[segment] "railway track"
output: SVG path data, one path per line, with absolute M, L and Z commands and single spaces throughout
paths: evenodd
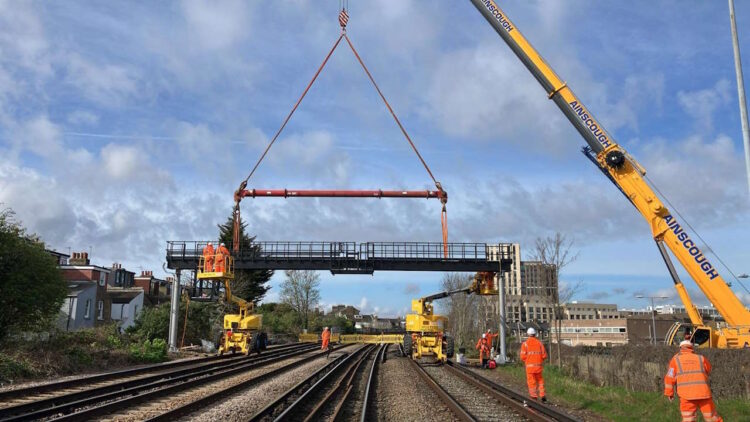
M 219 357 L 215 356 L 108 373 L 79 379 L 9 391 L 15 399 L 11 404 L 0 409 L 0 421 L 36 420 L 41 419 L 64 420 L 86 420 L 98 418 L 107 415 L 115 415 L 146 402 L 153 403 L 164 397 L 173 397 L 177 393 L 189 390 L 228 378 L 239 377 L 251 370 L 268 366 L 280 361 L 305 354 L 317 349 L 316 344 L 295 344 L 289 346 L 275 347 L 260 355 L 248 356 L 240 355 Z M 21 392 L 29 393 L 29 397 L 20 396 Z
M 427 366 L 411 361 L 414 367 L 427 384 L 450 409 L 459 420 L 466 421 L 511 421 L 524 420 L 544 422 L 556 421 L 571 422 L 578 422 L 574 418 L 551 407 L 535 401 L 527 400 L 524 396 L 498 384 L 476 373 L 454 364 L 449 361 L 446 365 L 438 366 L 431 365 Z
M 248 420 L 253 421 L 329 421 L 358 420 L 363 421 L 374 420 L 373 409 L 373 399 L 378 365 L 384 358 L 388 345 L 365 345 L 349 354 L 341 355 L 288 390 L 274 401 L 259 411 Z
M 121 382 L 135 379 L 146 374 L 155 375 L 153 374 L 167 373 L 173 369 L 187 367 L 194 367 L 218 361 L 226 362 L 242 357 L 230 355 L 214 355 L 193 359 L 185 359 L 163 363 L 142 366 L 121 370 L 73 378 L 66 380 L 53 382 L 15 389 L 0 391 L 0 412 L 5 408 L 42 399 L 98 387 L 117 382 Z M 291 345 L 269 346 L 266 352 L 289 349 L 300 346 L 296 343 Z

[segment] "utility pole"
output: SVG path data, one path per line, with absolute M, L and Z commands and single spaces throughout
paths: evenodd
M 172 285 L 171 300 L 170 310 L 169 331 L 169 352 L 178 352 L 177 340 L 178 334 L 178 325 L 180 298 L 180 285 L 181 269 L 176 270 L 175 278 Z
M 496 275 L 499 299 L 499 328 L 498 332 L 500 353 L 499 365 L 506 363 L 506 324 L 505 326 L 506 320 L 505 291 L 505 273 L 502 271 Z
M 651 303 L 652 326 L 653 331 L 652 332 L 652 344 L 656 344 L 656 336 L 655 313 L 655 308 L 654 299 L 667 299 L 667 296 L 648 296 L 648 297 L 641 295 L 637 295 L 636 298 L 646 298 L 650 299 Z
M 730 20 L 734 55 L 740 111 L 745 158 L 748 188 L 750 193 L 750 127 L 748 121 L 748 117 L 747 106 L 744 88 L 744 84 L 736 23 L 735 17 L 734 0 L 728 0 L 729 4 Z

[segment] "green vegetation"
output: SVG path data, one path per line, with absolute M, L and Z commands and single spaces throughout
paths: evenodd
M 184 345 L 199 344 L 201 339 L 215 341 L 221 326 L 222 315 L 221 310 L 221 304 L 208 302 L 192 302 L 188 305 L 184 298 L 180 304 L 178 323 L 178 343 L 182 342 L 184 329 Z M 133 340 L 140 342 L 163 340 L 168 339 L 170 303 L 165 303 L 158 306 L 143 309 L 136 320 L 134 325 L 128 328 L 127 333 Z M 186 305 L 188 321 L 185 326 Z
M 671 402 L 659 392 L 633 392 L 621 387 L 600 387 L 583 381 L 577 380 L 563 373 L 558 367 L 550 365 L 545 367 L 544 376 L 547 395 L 553 402 L 564 403 L 566 407 L 591 411 L 605 419 L 620 422 L 630 421 L 671 422 L 680 419 L 679 404 L 677 399 Z M 741 399 L 716 400 L 717 407 L 720 414 L 726 421 L 750 421 L 750 402 Z M 520 365 L 512 365 L 499 369 L 525 385 L 525 369 Z
M 283 303 L 264 303 L 257 308 L 257 311 L 263 315 L 263 323 L 265 330 L 271 333 L 285 333 L 297 335 L 301 332 L 301 320 L 300 316 L 290 305 Z M 338 332 L 346 334 L 354 333 L 354 323 L 346 318 L 332 315 L 321 315 L 317 313 L 312 313 L 309 323 L 309 332 L 321 332 L 324 326 L 333 327 L 337 327 Z
M 0 345 L 0 384 L 31 378 L 64 376 L 83 372 L 108 370 L 134 363 L 159 362 L 166 360 L 166 342 L 162 339 L 152 340 L 143 340 L 119 333 L 118 327 L 114 324 L 72 332 L 54 331 L 49 336 L 37 336 L 32 339 L 16 339 L 8 340 Z
M 156 363 L 165 361 L 167 358 L 167 344 L 165 340 L 161 339 L 155 339 L 152 341 L 148 340 L 138 343 L 131 344 L 129 350 L 130 359 L 136 362 L 151 363 Z
M 67 293 L 67 287 L 53 257 L 46 252 L 43 243 L 34 235 L 28 234 L 23 226 L 15 220 L 13 212 L 8 209 L 0 210 L 0 335 L 0 343 L 12 336 L 27 331 L 43 331 L 50 328 L 60 309 Z

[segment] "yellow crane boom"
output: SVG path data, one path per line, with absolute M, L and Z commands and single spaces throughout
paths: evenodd
M 723 317 L 732 330 L 718 333 L 725 341 L 717 340 L 711 342 L 726 347 L 740 347 L 750 339 L 750 312 L 733 292 L 714 266 L 685 228 L 667 208 L 644 178 L 646 173 L 644 168 L 618 144 L 562 79 L 554 71 L 521 33 L 515 25 L 493 0 L 470 0 L 541 85 L 551 100 L 556 104 L 588 144 L 593 160 L 598 166 L 622 192 L 648 222 L 654 239 L 668 266 L 678 291 L 694 324 L 702 324 L 702 320 L 689 298 L 663 246 L 668 248 Z

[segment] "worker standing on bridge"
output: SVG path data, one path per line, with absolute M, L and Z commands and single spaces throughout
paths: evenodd
M 203 272 L 213 272 L 214 264 L 214 256 L 215 252 L 211 242 L 207 242 L 209 243 L 204 247 L 202 252 L 204 260 Z
M 224 272 L 227 262 L 227 260 L 230 255 L 230 253 L 223 242 L 222 242 L 218 248 L 216 252 L 215 259 L 216 259 L 215 264 L 215 272 Z
M 490 350 L 488 341 L 487 334 L 483 333 L 481 338 L 478 341 L 475 347 L 479 352 L 480 361 L 482 368 L 485 368 L 490 357 Z
M 521 345 L 520 358 L 525 364 L 529 394 L 532 399 L 541 398 L 541 402 L 547 402 L 544 387 L 543 370 L 543 361 L 547 358 L 547 354 L 543 344 L 536 338 L 536 330 L 531 326 L 527 331 L 529 338 Z
M 330 333 L 329 327 L 325 327 L 321 335 L 322 344 L 321 349 L 321 350 L 325 350 L 327 351 L 326 356 L 327 359 L 329 357 L 330 351 L 329 342 L 330 344 L 331 331 Z
M 723 420 L 717 413 L 708 381 L 711 370 L 711 366 L 707 358 L 694 352 L 694 346 L 690 341 L 686 340 L 680 343 L 679 353 L 674 356 L 669 364 L 668 371 L 665 377 L 665 394 L 671 402 L 674 397 L 676 384 L 680 401 L 680 408 L 683 421 L 695 421 L 699 407 L 706 422 L 722 422 Z

